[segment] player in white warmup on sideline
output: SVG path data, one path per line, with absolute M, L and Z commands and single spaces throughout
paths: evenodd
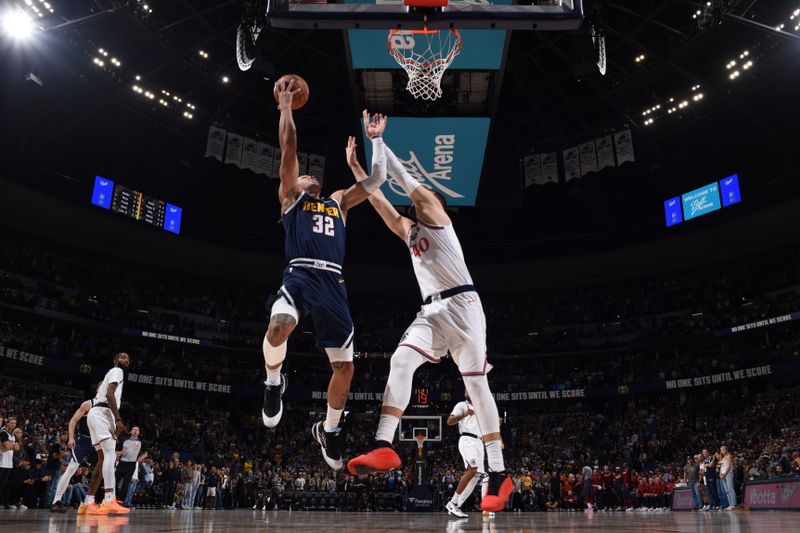
M 379 424 L 373 450 L 350 461 L 347 466 L 352 475 L 391 470 L 400 466 L 400 458 L 391 446 L 400 419 L 410 400 L 414 371 L 425 362 L 437 363 L 449 351 L 457 365 L 474 406 L 475 415 L 482 430 L 490 470 L 488 493 L 480 505 L 484 511 L 498 511 L 503 508 L 513 488 L 510 477 L 506 476 L 500 435 L 498 411 L 487 380 L 486 331 L 486 324 L 481 302 L 466 265 L 461 247 L 441 196 L 427 189 L 410 176 L 396 156 L 384 143 L 388 172 L 404 190 L 412 201 L 415 221 L 400 215 L 378 188 L 368 199 L 386 224 L 409 247 L 412 263 L 423 298 L 423 304 L 416 318 L 405 332 L 392 357 Z M 368 178 L 356 158 L 347 159 L 358 181 Z
M 452 499 L 446 505 L 446 509 L 449 514 L 461 518 L 469 516 L 461 510 L 461 506 L 471 495 L 477 483 L 485 476 L 484 467 L 484 445 L 480 437 L 482 433 L 477 421 L 468 391 L 465 391 L 465 400 L 456 404 L 447 420 L 447 426 L 458 425 L 459 436 L 458 448 L 463 460 L 466 471 L 460 480 Z
M 97 463 L 93 472 L 88 493 L 77 513 L 82 514 L 128 514 L 131 510 L 118 503 L 115 497 L 115 483 L 116 436 L 120 433 L 124 433 L 126 429 L 119 412 L 124 382 L 124 370 L 128 370 L 130 363 L 130 356 L 122 351 L 114 356 L 114 367 L 107 372 L 98 390 L 87 416 L 87 422 L 92 444 L 97 452 Z M 95 503 L 95 494 L 99 487 L 101 475 L 105 491 L 104 500 L 100 506 Z

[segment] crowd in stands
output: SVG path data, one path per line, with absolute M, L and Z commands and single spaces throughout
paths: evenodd
M 732 451 L 737 502 L 741 501 L 741 484 L 746 480 L 800 474 L 800 393 L 787 391 L 743 398 L 741 389 L 695 394 L 678 406 L 675 398 L 630 399 L 624 406 L 572 404 L 554 411 L 509 415 L 503 430 L 506 464 L 514 479 L 515 493 L 509 507 L 519 511 L 580 510 L 591 504 L 596 510 L 666 508 L 675 485 L 690 480 L 687 460 L 707 448 L 712 454 L 724 444 Z M 135 506 L 178 508 L 297 508 L 357 510 L 401 509 L 404 495 L 413 482 L 412 468 L 416 445 L 397 444 L 405 458 L 404 468 L 387 475 L 353 477 L 344 472 L 333 473 L 324 463 L 308 429 L 323 406 L 303 405 L 288 409 L 276 431 L 261 427 L 257 402 L 248 409 L 225 409 L 167 397 L 143 396 L 132 386 L 126 388 L 122 414 L 128 423 L 140 427 L 147 457 L 141 461 L 140 478 L 129 503 Z M 0 505 L 48 507 L 66 450 L 64 431 L 69 418 L 82 399 L 79 391 L 6 378 L 0 379 L 0 426 L 15 416 L 18 448 L 14 453 L 14 468 L 5 486 L 0 488 Z M 462 470 L 455 432 L 446 433 L 441 444 L 425 445 L 427 480 L 439 506 L 451 496 Z M 347 457 L 367 448 L 375 428 L 375 414 L 354 407 L 347 438 Z M 87 488 L 88 471 L 82 468 L 74 477 L 63 502 L 75 504 Z M 714 506 L 706 489 L 700 492 L 703 505 Z

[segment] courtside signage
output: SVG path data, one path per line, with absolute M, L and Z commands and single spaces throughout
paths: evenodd
M 451 206 L 474 206 L 480 179 L 490 122 L 490 118 L 425 118 L 391 117 L 384 135 L 385 142 L 392 150 L 411 176 L 428 188 L 440 193 Z M 381 189 L 393 205 L 411 205 L 411 201 L 399 184 L 391 176 L 387 176 L 387 182 Z M 364 136 L 368 164 L 371 159 L 372 143 Z

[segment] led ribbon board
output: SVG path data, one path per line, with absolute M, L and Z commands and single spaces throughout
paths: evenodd
M 411 176 L 427 187 L 439 193 L 453 206 L 474 206 L 480 179 L 490 122 L 490 118 L 426 118 L 392 117 L 384 135 L 385 141 Z M 381 189 L 393 205 L 411 205 L 411 201 L 397 181 L 388 176 L 388 181 Z M 371 162 L 372 144 L 364 134 L 364 144 L 367 154 L 367 160 Z

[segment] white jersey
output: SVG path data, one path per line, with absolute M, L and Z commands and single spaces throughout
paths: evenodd
M 462 249 L 452 224 L 445 226 L 434 226 L 418 222 L 412 226 L 409 232 L 407 242 L 410 251 L 413 266 L 423 299 L 455 287 L 474 284 L 466 265 Z
M 118 383 L 114 394 L 118 410 L 121 405 L 121 401 L 124 376 L 123 370 L 118 367 L 112 367 L 106 374 L 103 381 L 97 391 L 95 399 L 95 404 L 100 402 L 104 403 L 107 402 L 107 395 L 110 383 Z
M 3 451 L 0 454 L 0 468 L 9 469 L 13 469 L 13 458 L 14 452 L 13 448 L 8 450 Z M 13 431 L 8 431 L 4 428 L 0 430 L 2 433 L 0 436 L 0 442 L 16 442 L 16 438 L 13 434 Z
M 459 434 L 469 433 L 479 438 L 482 436 L 475 413 L 461 419 L 458 423 Z M 468 409 L 472 409 L 474 413 L 474 408 L 471 403 L 465 400 L 466 401 L 459 402 L 453 409 L 451 416 L 461 416 L 465 414 Z

